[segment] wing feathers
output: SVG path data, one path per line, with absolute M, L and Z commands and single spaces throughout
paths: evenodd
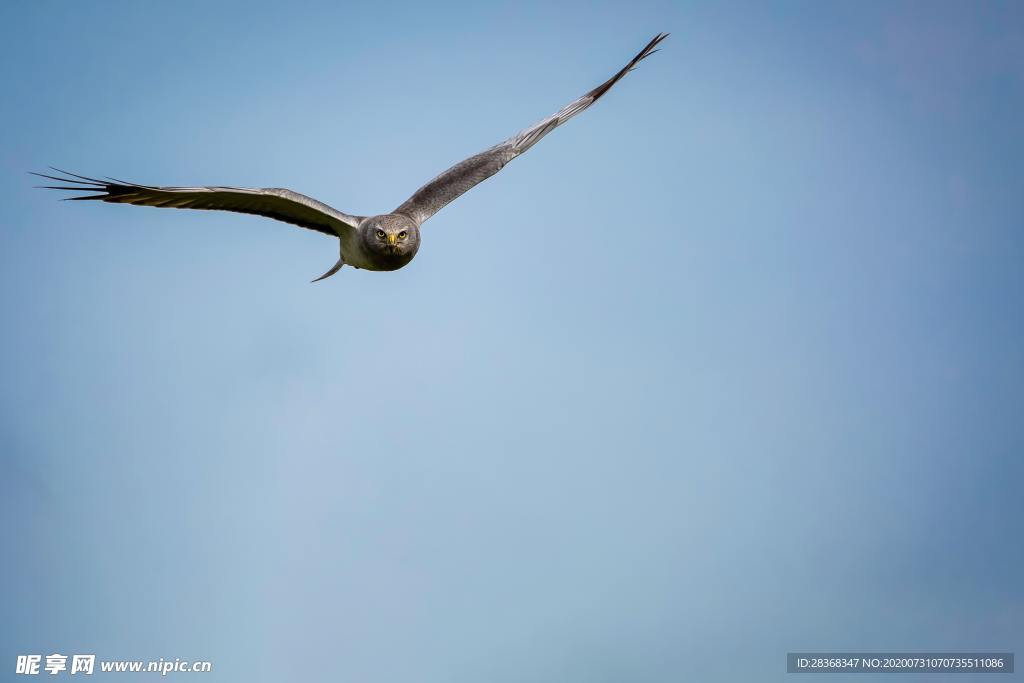
M 264 216 L 334 236 L 357 227 L 362 217 L 345 214 L 314 199 L 283 188 L 245 188 L 210 186 L 204 187 L 162 187 L 142 185 L 114 179 L 100 180 L 53 168 L 60 176 L 32 172 L 37 176 L 65 183 L 60 186 L 40 186 L 49 189 L 102 193 L 65 198 L 71 200 L 91 200 L 158 207 L 207 210 L 220 210 Z
M 624 67 L 612 77 L 554 114 L 490 149 L 460 162 L 423 186 L 394 211 L 406 215 L 421 224 L 449 203 L 479 183 L 498 172 L 512 159 L 528 150 L 549 132 L 584 110 L 599 99 L 641 61 L 658 51 L 655 47 L 670 34 L 660 32 Z
M 196 187 L 165 187 L 141 185 L 112 178 L 101 180 L 51 167 L 58 175 L 39 173 L 32 174 L 62 184 L 39 186 L 48 189 L 94 193 L 65 198 L 72 201 L 95 200 L 107 202 L 183 209 L 220 210 L 264 216 L 337 237 L 358 227 L 362 217 L 346 214 L 309 197 L 281 188 L 245 188 L 212 186 Z M 406 215 L 421 224 L 446 205 L 500 170 L 512 159 L 528 150 L 552 130 L 583 111 L 600 98 L 644 59 L 658 51 L 657 47 L 669 34 L 660 32 L 624 67 L 612 77 L 554 114 L 490 149 L 461 161 L 423 186 L 394 211 Z

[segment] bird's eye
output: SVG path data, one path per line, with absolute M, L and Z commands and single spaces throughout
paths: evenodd
M 384 231 L 380 229 L 379 228 L 376 232 L 376 236 L 380 239 L 384 239 L 386 235 Z
M 407 231 L 402 230 L 404 231 L 399 232 L 398 237 L 399 239 L 404 240 L 408 237 Z

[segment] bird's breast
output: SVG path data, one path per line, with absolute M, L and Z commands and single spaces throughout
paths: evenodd
M 363 269 L 377 271 L 393 271 L 402 268 L 412 260 L 416 253 L 416 249 L 405 252 L 372 251 L 366 248 L 359 239 L 347 239 L 342 238 L 341 251 L 346 264 Z

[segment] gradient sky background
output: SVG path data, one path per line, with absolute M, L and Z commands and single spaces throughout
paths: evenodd
M 211 659 L 210 681 L 390 681 L 442 682 L 783 681 L 787 650 L 1024 650 L 1024 419 L 1024 5 L 1016 2 L 556 3 L 174 3 L 9 3 L 0 8 L 2 227 L 0 234 L 0 406 L 1 671 L 14 672 L 15 654 L 94 653 L 101 659 Z M 256 217 L 59 202 L 24 172 L 54 166 L 148 183 L 291 187 L 352 213 L 384 213 L 445 167 L 535 122 L 614 73 L 657 31 L 672 31 L 662 50 L 595 106 L 428 222 L 418 259 L 392 275 L 350 270 L 311 286 L 336 258 L 336 244 L 321 235 Z

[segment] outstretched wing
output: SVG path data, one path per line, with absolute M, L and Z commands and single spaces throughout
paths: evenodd
M 112 179 L 102 180 L 81 176 L 57 169 L 53 169 L 66 177 L 36 173 L 34 175 L 65 183 L 60 186 L 41 186 L 50 189 L 90 192 L 94 194 L 66 198 L 72 200 L 99 200 L 105 202 L 188 209 L 221 210 L 264 216 L 336 237 L 357 227 L 362 217 L 344 214 L 319 201 L 287 189 L 277 188 L 197 187 L 158 187 L 141 185 Z
M 421 224 L 438 211 L 479 183 L 500 171 L 508 162 L 526 151 L 552 130 L 587 108 L 601 97 L 641 61 L 657 51 L 656 46 L 669 35 L 665 33 L 656 36 L 622 69 L 607 81 L 575 100 L 559 111 L 496 146 L 462 161 L 435 178 L 415 192 L 407 201 L 394 211 L 406 215 Z

